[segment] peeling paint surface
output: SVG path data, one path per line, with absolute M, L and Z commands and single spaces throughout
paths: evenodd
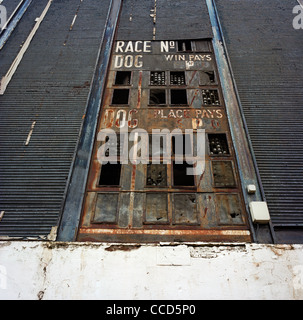
M 101 243 L 22 242 L 11 242 L 1 241 L 0 246 L 0 270 L 5 272 L 0 273 L 0 300 L 20 299 L 41 300 L 64 299 L 100 299 L 104 300 L 117 299 L 149 299 L 258 299 L 265 300 L 274 299 L 303 300 L 303 245 L 280 245 L 200 243 L 175 244 L 167 243 L 145 245 Z

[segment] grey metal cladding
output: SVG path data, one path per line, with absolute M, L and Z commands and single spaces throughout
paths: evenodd
M 216 4 L 242 105 L 262 181 L 272 220 L 275 227 L 303 226 L 303 187 L 302 183 L 303 171 L 303 86 L 303 72 L 302 55 L 303 49 L 302 30 L 294 30 L 292 23 L 295 16 L 292 12 L 295 5 L 299 5 L 297 1 L 257 0 L 215 0 Z
M 87 99 L 108 11 L 110 0 L 102 1 L 102 7 L 99 0 L 81 2 L 77 0 L 54 1 L 23 58 L 4 95 L 0 97 L 0 210 L 5 212 L 0 224 L 0 236 L 23 237 L 36 237 L 49 235 L 51 227 L 57 225 L 81 125 L 85 114 Z M 5 74 L 22 43 L 29 33 L 36 17 L 40 15 L 48 1 L 35 0 L 30 6 L 0 54 L 1 64 L 1 77 Z M 34 120 L 35 124 L 29 144 L 24 146 Z M 77 17 L 71 29 L 71 25 L 76 13 Z
M 15 9 L 17 7 L 20 2 L 20 0 L 3 0 L 1 4 L 1 5 L 5 6 L 7 13 L 7 17 L 9 18 L 11 16 Z
M 35 2 L 30 6 L 30 10 L 26 11 L 14 30 L 12 34 L 8 39 L 6 43 L 0 51 L 0 77 L 2 78 L 5 74 L 11 65 L 19 51 L 21 46 L 25 41 L 31 30 L 32 30 L 35 18 L 40 15 L 47 2 L 46 0 Z M 8 18 L 12 14 L 15 8 L 11 6 L 14 3 L 16 7 L 20 1 L 16 4 L 14 2 L 7 1 L 2 3 L 2 5 L 5 5 L 8 11 Z M 9 7 L 6 6 L 9 5 Z
M 180 0 L 176 1 L 170 0 L 124 0 L 120 18 L 119 29 L 117 35 L 117 40 L 153 40 L 153 29 L 155 26 L 155 40 L 171 40 L 192 39 L 213 38 L 212 29 L 205 0 Z M 156 23 L 154 24 L 153 17 L 151 17 L 154 13 L 155 5 L 156 7 Z

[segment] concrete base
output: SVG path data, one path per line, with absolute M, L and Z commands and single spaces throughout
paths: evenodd
M 0 241 L 0 300 L 19 299 L 73 299 L 132 300 L 141 299 L 145 300 L 166 299 L 180 300 L 191 299 L 303 299 L 303 245 L 223 244 L 211 244 L 207 243 L 174 245 L 169 243 L 144 245 L 128 245 L 96 243 L 28 242 Z

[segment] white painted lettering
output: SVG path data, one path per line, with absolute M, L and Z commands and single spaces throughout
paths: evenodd
M 116 68 L 117 69 L 122 67 L 123 65 L 123 61 L 124 59 L 122 55 L 116 55 L 115 57 L 114 68 Z
M 135 62 L 134 66 L 137 68 L 142 68 L 143 66 L 143 61 L 138 59 L 142 59 L 143 57 L 142 55 L 138 55 L 136 56 L 135 57 Z
M 125 43 L 123 42 L 125 41 L 118 41 L 117 44 L 116 48 L 116 52 L 122 52 L 123 54 L 123 47 Z
M 151 53 L 152 52 L 151 49 L 151 41 L 144 41 L 144 52 L 147 53 Z
M 133 56 L 129 55 L 127 56 L 125 56 L 125 61 L 124 66 L 127 68 L 131 68 L 133 65 Z
M 169 52 L 169 42 L 167 41 L 161 41 L 161 52 Z
M 172 61 L 174 57 L 174 55 L 165 55 L 166 61 Z
M 176 112 L 176 116 L 179 118 L 182 118 L 183 116 L 183 110 L 177 110 Z
M 132 42 L 130 41 L 129 41 L 126 47 L 124 52 L 133 52 L 134 51 Z
M 136 41 L 135 46 L 135 52 L 142 52 L 142 47 L 140 50 L 139 45 L 139 44 L 142 45 L 142 41 Z
M 220 119 L 223 118 L 223 115 L 221 110 L 216 110 L 217 117 Z

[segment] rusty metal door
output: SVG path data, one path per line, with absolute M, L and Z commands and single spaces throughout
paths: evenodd
M 80 226 L 77 239 L 81 241 L 112 241 L 135 242 L 182 241 L 251 241 L 235 155 L 233 147 L 212 45 L 209 40 L 183 41 L 116 41 L 113 49 L 108 77 L 98 125 Z M 205 130 L 205 141 L 201 145 L 205 150 L 205 169 L 200 175 L 187 175 L 187 171 L 194 166 L 187 162 L 179 163 L 176 158 L 176 145 L 174 136 L 167 142 L 161 135 L 161 130 L 173 131 L 178 128 L 182 133 L 184 156 L 188 145 L 192 146 L 192 156 L 199 147 L 197 136 L 199 130 Z M 132 161 L 127 157 L 139 146 L 133 134 L 138 128 L 147 133 L 147 143 L 140 145 L 140 154 L 135 150 L 136 156 L 143 161 Z M 110 151 L 103 146 L 107 143 L 116 150 L 116 163 L 107 163 L 100 161 L 99 155 L 102 150 L 110 157 Z M 112 140 L 99 134 L 106 131 L 117 134 L 116 139 Z M 153 139 L 160 141 L 159 156 L 152 146 Z M 169 146 L 169 156 L 165 154 L 166 142 Z M 158 156 L 159 162 L 155 164 L 151 159 Z M 193 134 L 186 134 L 186 129 L 192 130 Z M 153 133 L 159 131 L 159 136 Z

